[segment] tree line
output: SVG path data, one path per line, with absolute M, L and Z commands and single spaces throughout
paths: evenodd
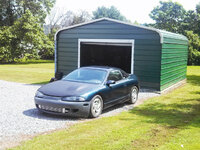
M 53 59 L 54 55 L 54 33 L 61 28 L 99 18 L 106 17 L 123 21 L 132 23 L 115 7 L 113 6 L 107 8 L 103 6 L 96 9 L 91 15 L 86 11 L 80 11 L 75 13 L 71 11 L 67 11 L 53 7 L 55 3 L 55 0 L 0 0 L 0 62 L 6 63 L 13 62 L 17 61 L 21 59 Z M 149 26 L 160 29 L 185 35 L 189 40 L 189 44 L 188 65 L 200 65 L 200 38 L 199 40 L 200 32 L 200 4 L 197 4 L 195 10 L 186 11 L 181 4 L 174 2 L 170 1 L 164 2 L 161 1 L 159 5 L 152 10 L 149 15 L 156 22 L 152 24 L 144 24 L 145 26 Z M 136 20 L 133 24 L 139 24 Z M 45 25 L 45 17 L 47 21 Z

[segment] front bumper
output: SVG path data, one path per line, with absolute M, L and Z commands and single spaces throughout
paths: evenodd
M 43 112 L 58 115 L 69 116 L 84 117 L 88 117 L 90 112 L 90 102 L 70 102 L 58 100 L 54 100 L 41 98 L 35 97 L 35 103 L 38 110 Z

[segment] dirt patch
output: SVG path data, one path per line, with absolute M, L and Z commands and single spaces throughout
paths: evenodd
M 173 137 L 173 135 L 177 133 L 179 130 L 178 128 L 162 126 L 156 126 L 146 133 L 146 136 L 144 136 L 140 139 L 139 139 L 132 141 L 132 143 L 133 149 L 140 150 L 153 149 L 157 148 L 161 145 L 166 142 L 171 138 L 169 137 Z

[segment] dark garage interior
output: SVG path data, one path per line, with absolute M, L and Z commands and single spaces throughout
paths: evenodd
M 108 66 L 117 67 L 122 69 L 128 73 L 131 73 L 131 46 L 126 44 L 108 44 L 104 45 L 103 43 L 96 44 L 98 43 L 81 43 L 80 52 L 80 66 L 89 66 L 93 65 L 104 66 Z

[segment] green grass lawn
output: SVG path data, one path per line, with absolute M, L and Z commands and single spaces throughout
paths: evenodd
M 188 67 L 188 74 L 187 72 L 188 83 L 184 86 L 175 90 L 172 92 L 158 97 L 152 98 L 141 105 L 128 112 L 124 112 L 116 116 L 105 118 L 96 119 L 83 123 L 77 124 L 67 129 L 44 135 L 40 135 L 28 141 L 25 142 L 20 146 L 13 149 L 22 149 L 26 150 L 29 149 L 38 150 L 42 149 L 63 150 L 72 150 L 76 149 L 81 150 L 111 149 L 124 150 L 124 149 L 131 150 L 148 150 L 152 149 L 167 150 L 195 150 L 200 149 L 200 66 L 195 67 Z
M 48 82 L 54 75 L 54 63 L 38 63 L 36 62 L 35 64 L 31 63 L 32 64 L 6 64 L 0 65 L 0 80 L 3 80 L 17 82 L 35 84 L 40 84 Z

